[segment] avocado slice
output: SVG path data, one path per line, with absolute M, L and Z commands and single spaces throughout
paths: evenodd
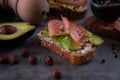
M 8 47 L 6 48 L 11 47 L 18 45 L 19 44 L 29 37 L 33 34 L 35 30 L 35 26 L 33 25 L 28 24 L 30 23 L 24 22 L 11 22 L 7 23 L 1 23 L 0 26 L 0 47 Z
M 98 46 L 104 42 L 104 40 L 100 37 L 96 35 L 95 35 L 89 31 L 88 30 L 84 30 L 87 32 L 88 36 L 88 41 L 90 41 L 92 43 L 96 46 Z
M 68 51 L 72 51 L 79 50 L 81 47 L 69 36 L 65 37 L 64 39 L 62 39 L 61 43 Z
M 66 35 L 68 36 L 58 36 L 53 38 L 53 41 L 63 46 L 65 49 L 69 51 L 73 51 L 81 49 L 81 47 L 72 39 L 70 35 Z M 99 36 L 92 34 L 90 31 L 86 30 L 85 30 L 88 35 L 88 41 L 92 43 L 96 46 L 97 46 L 103 43 L 105 41 L 100 37 Z M 43 36 L 45 37 L 49 37 L 47 38 L 51 37 L 49 36 L 49 32 L 48 29 L 45 29 L 43 32 Z
M 49 32 L 47 28 L 46 27 L 43 31 L 43 35 L 42 33 L 43 37 L 50 37 Z
M 58 43 L 61 44 L 61 42 L 64 38 L 66 36 L 58 36 L 54 38 L 53 37 L 53 41 Z
M 89 37 L 89 41 L 95 45 L 96 46 L 98 46 L 104 42 L 104 40 L 100 37 L 96 35 L 93 35 Z
M 61 3 L 63 4 L 59 3 L 58 3 L 53 0 L 48 0 L 48 2 L 50 6 L 54 6 L 59 7 L 57 6 L 65 8 L 72 10 L 76 7 L 74 6 L 69 4 Z

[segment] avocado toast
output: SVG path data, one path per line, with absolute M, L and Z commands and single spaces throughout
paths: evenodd
M 103 39 L 102 39 L 99 37 L 86 30 L 82 27 L 74 22 L 69 21 L 66 17 L 62 17 L 62 21 L 60 20 L 51 20 L 48 22 L 48 26 L 40 31 L 37 36 L 38 43 L 43 47 L 44 47 L 52 51 L 53 52 L 57 53 L 56 54 L 61 56 L 70 62 L 70 63 L 75 64 L 84 64 L 91 61 L 94 57 L 95 51 L 97 46 L 98 46 L 104 42 Z
M 48 0 L 49 8 L 49 15 L 52 16 L 59 16 L 59 18 L 61 14 L 66 17 L 72 20 L 80 19 L 84 17 L 85 17 L 85 15 L 87 11 L 87 7 L 86 3 L 87 5 L 87 0 Z

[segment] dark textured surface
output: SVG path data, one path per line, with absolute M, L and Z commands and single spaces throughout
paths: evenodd
M 15 65 L 5 64 L 0 64 L 0 80 L 55 80 L 52 76 L 52 71 L 56 69 L 60 70 L 62 74 L 62 76 L 61 80 L 120 80 L 120 42 L 107 39 L 105 39 L 105 43 L 97 48 L 96 54 L 94 59 L 89 63 L 84 65 L 73 65 L 68 62 L 62 58 L 53 53 L 48 50 L 41 47 L 37 44 L 36 37 L 37 33 L 41 30 L 40 29 L 46 25 L 46 21 L 47 21 L 51 18 L 48 18 L 48 19 L 40 24 L 37 28 L 33 36 L 32 36 L 26 40 L 20 45 L 12 49 L 0 49 L 0 55 L 7 55 L 9 56 L 13 54 L 16 54 L 20 56 L 20 63 Z M 30 51 L 30 53 L 38 58 L 38 64 L 36 65 L 30 65 L 28 62 L 28 58 L 22 58 L 20 55 L 23 49 L 24 48 L 28 48 Z M 44 61 L 44 57 L 50 55 L 54 60 L 55 61 L 53 66 L 51 66 L 45 65 Z M 112 44 L 114 44 L 117 46 L 115 47 L 117 51 L 116 54 L 119 56 L 116 58 L 114 58 L 114 55 L 112 49 Z M 92 15 L 89 8 L 89 10 L 87 13 L 86 17 L 90 15 Z M 104 58 L 106 61 L 106 62 L 102 64 L 100 60 Z M 82 25 L 82 20 L 78 20 L 77 23 Z

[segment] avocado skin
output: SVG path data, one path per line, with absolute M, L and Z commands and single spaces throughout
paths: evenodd
M 34 29 L 29 31 L 23 35 L 20 36 L 14 39 L 8 40 L 0 40 L 0 48 L 13 48 L 17 46 L 22 43 L 22 42 L 28 38 L 35 32 L 35 27 Z
M 0 40 L 0 48 L 12 48 L 17 46 L 27 39 L 29 37 L 35 32 L 35 29 L 34 29 L 30 31 L 29 31 L 23 35 L 22 35 L 19 37 L 14 39 L 8 40 Z

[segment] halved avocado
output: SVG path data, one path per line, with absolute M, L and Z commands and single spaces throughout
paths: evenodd
M 11 47 L 13 47 L 19 44 L 29 37 L 33 34 L 35 30 L 35 26 L 30 24 L 26 22 L 10 22 L 8 23 L 1 23 L 0 26 L 0 47 L 8 47 L 6 48 Z

